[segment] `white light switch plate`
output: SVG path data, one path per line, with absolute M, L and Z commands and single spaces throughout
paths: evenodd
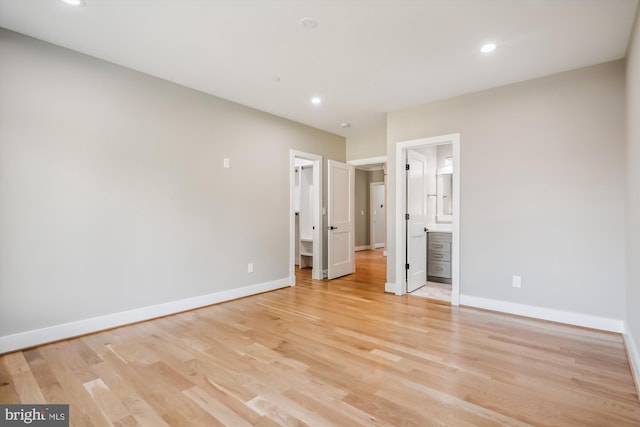
M 512 286 L 515 288 L 521 288 L 521 276 L 513 276 L 512 279 Z

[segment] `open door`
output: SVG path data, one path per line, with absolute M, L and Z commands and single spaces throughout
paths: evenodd
M 340 162 L 328 160 L 328 245 L 328 280 L 353 273 L 355 269 L 354 255 L 355 245 L 355 199 L 354 195 L 355 183 L 354 166 Z
M 407 183 L 406 187 L 407 195 L 407 214 L 406 218 L 407 246 L 406 262 L 407 276 L 407 292 L 411 292 L 425 285 L 427 280 L 427 230 L 426 225 L 427 221 L 426 188 L 426 157 L 413 150 L 407 150 Z

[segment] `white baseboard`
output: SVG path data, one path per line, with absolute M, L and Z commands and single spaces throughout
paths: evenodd
M 51 342 L 78 336 L 177 313 L 231 300 L 261 293 L 289 286 L 290 282 L 288 278 L 248 286 L 165 303 L 72 322 L 0 337 L 0 354 L 6 353 Z
M 383 252 L 383 256 L 386 257 L 387 257 L 387 250 L 384 250 Z
M 628 360 L 629 360 L 637 394 L 640 396 L 640 352 L 625 321 L 624 328 L 625 326 L 625 331 L 623 335 L 625 343 L 625 347 L 627 352 Z
M 369 250 L 372 248 L 368 245 L 364 245 L 360 246 L 356 246 L 354 250 L 355 251 L 360 251 Z
M 378 243 L 374 245 L 375 250 L 376 249 L 385 247 L 385 244 L 383 243 Z
M 467 295 L 460 295 L 460 305 L 468 306 L 523 316 L 573 325 L 608 331 L 612 332 L 623 333 L 624 329 L 624 324 L 622 320 L 589 315 L 578 313 L 527 305 Z
M 392 293 L 396 295 L 401 295 L 404 293 L 398 291 L 398 286 L 394 283 L 385 282 L 385 293 Z

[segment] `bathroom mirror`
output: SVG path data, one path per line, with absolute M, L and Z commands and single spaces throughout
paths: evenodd
M 446 171 L 438 171 L 437 178 L 437 213 L 436 222 L 443 222 L 448 223 L 452 222 L 453 206 L 453 190 L 452 179 L 453 175 L 450 169 Z

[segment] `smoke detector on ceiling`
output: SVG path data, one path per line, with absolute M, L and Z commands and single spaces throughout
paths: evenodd
M 304 18 L 300 20 L 300 22 L 301 26 L 306 29 L 314 29 L 317 25 L 317 21 L 311 18 Z

